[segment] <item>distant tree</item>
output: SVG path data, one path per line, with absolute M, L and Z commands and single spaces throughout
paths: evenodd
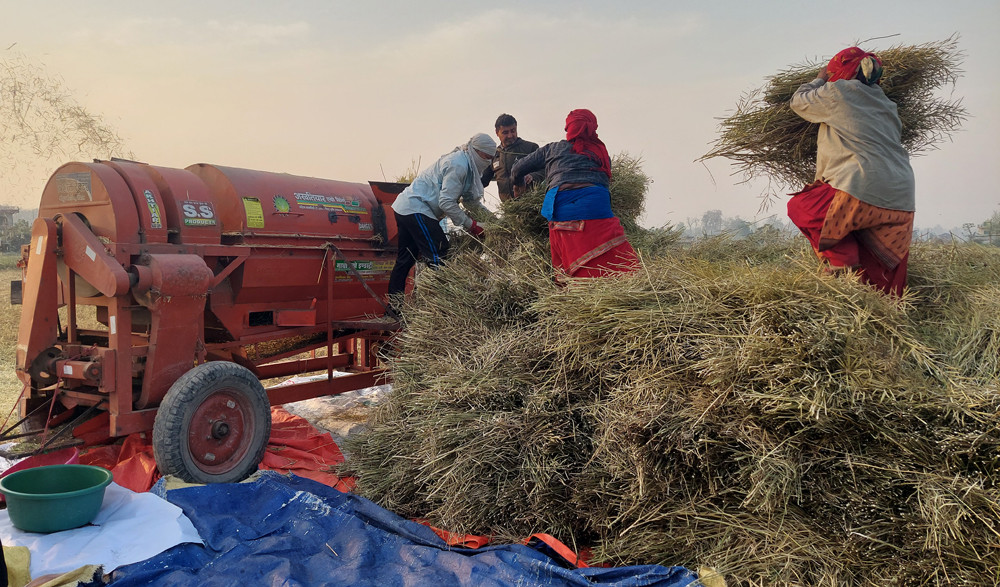
M 687 217 L 683 225 L 685 229 L 684 235 L 692 237 L 698 237 L 702 236 L 703 232 L 701 229 L 701 219 L 694 217 Z
M 1000 245 L 1000 211 L 995 211 L 991 217 L 980 225 L 980 233 L 989 245 Z
M 702 228 L 705 235 L 718 235 L 722 230 L 723 217 L 722 210 L 707 210 L 702 217 Z
M 749 236 L 753 231 L 753 224 L 748 221 L 737 216 L 724 219 L 724 226 L 725 232 L 735 237 L 743 238 Z
M 19 219 L 9 226 L 0 229 L 0 251 L 7 252 L 15 252 L 20 250 L 21 245 L 28 244 L 31 238 L 31 223 L 23 219 Z

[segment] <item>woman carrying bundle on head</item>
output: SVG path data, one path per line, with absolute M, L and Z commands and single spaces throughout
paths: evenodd
M 627 239 L 620 221 L 611 210 L 609 186 L 611 177 L 611 164 L 607 148 L 597 135 L 597 120 L 593 113 L 585 109 L 570 111 L 565 124 L 566 140 L 547 144 L 519 160 L 511 170 L 515 198 L 523 193 L 525 180 L 533 172 L 544 169 L 548 189 L 540 212 L 548 221 L 552 264 L 570 277 L 598 277 L 634 271 L 638 266 L 637 255 Z
M 816 180 L 788 201 L 788 216 L 810 241 L 818 256 L 827 262 L 829 271 L 856 270 L 863 281 L 887 293 L 900 296 L 905 285 L 915 206 L 914 178 L 908 155 L 901 142 L 902 125 L 895 105 L 878 85 L 882 75 L 882 61 L 874 54 L 853 46 L 838 53 L 812 82 L 801 85 L 790 100 L 790 108 L 808 122 L 819 123 Z

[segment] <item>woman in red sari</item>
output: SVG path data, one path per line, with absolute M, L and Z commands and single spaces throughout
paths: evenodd
M 597 120 L 593 113 L 585 109 L 571 111 L 566 120 L 566 140 L 548 144 L 519 160 L 511 171 L 516 197 L 523 190 L 524 180 L 531 173 L 544 168 L 548 187 L 541 213 L 549 222 L 550 246 L 553 266 L 572 277 L 597 277 L 634 271 L 638 266 L 637 255 L 627 239 L 620 221 L 611 211 L 609 187 L 611 175 L 610 158 L 606 147 L 596 134 Z
M 900 296 L 905 286 L 915 204 L 914 178 L 908 155 L 901 143 L 902 126 L 895 103 L 888 99 L 878 84 L 882 74 L 882 63 L 875 54 L 851 47 L 837 54 L 812 82 L 800 86 L 790 101 L 790 108 L 805 120 L 819 124 L 816 180 L 788 201 L 788 216 L 810 241 L 818 255 L 827 262 L 832 271 L 855 269 L 863 281 L 887 293 Z

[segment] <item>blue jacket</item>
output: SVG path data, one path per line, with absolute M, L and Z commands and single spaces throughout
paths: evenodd
M 440 220 L 448 216 L 455 225 L 468 229 L 472 226 L 473 221 L 458 203 L 462 202 L 466 207 L 482 207 L 475 188 L 480 181 L 480 175 L 471 173 L 469 161 L 465 151 L 456 150 L 443 156 L 431 167 L 424 169 L 416 178 L 397 198 L 392 206 L 393 210 L 401 215 L 420 214 Z

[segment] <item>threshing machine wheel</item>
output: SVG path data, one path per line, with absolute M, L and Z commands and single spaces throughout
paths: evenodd
M 168 391 L 156 414 L 153 433 L 153 449 L 158 467 L 163 474 L 172 474 L 189 482 L 206 483 L 238 482 L 257 470 L 269 439 L 271 425 L 269 400 L 261 383 L 248 369 L 234 363 L 219 361 L 198 365 L 177 380 Z

